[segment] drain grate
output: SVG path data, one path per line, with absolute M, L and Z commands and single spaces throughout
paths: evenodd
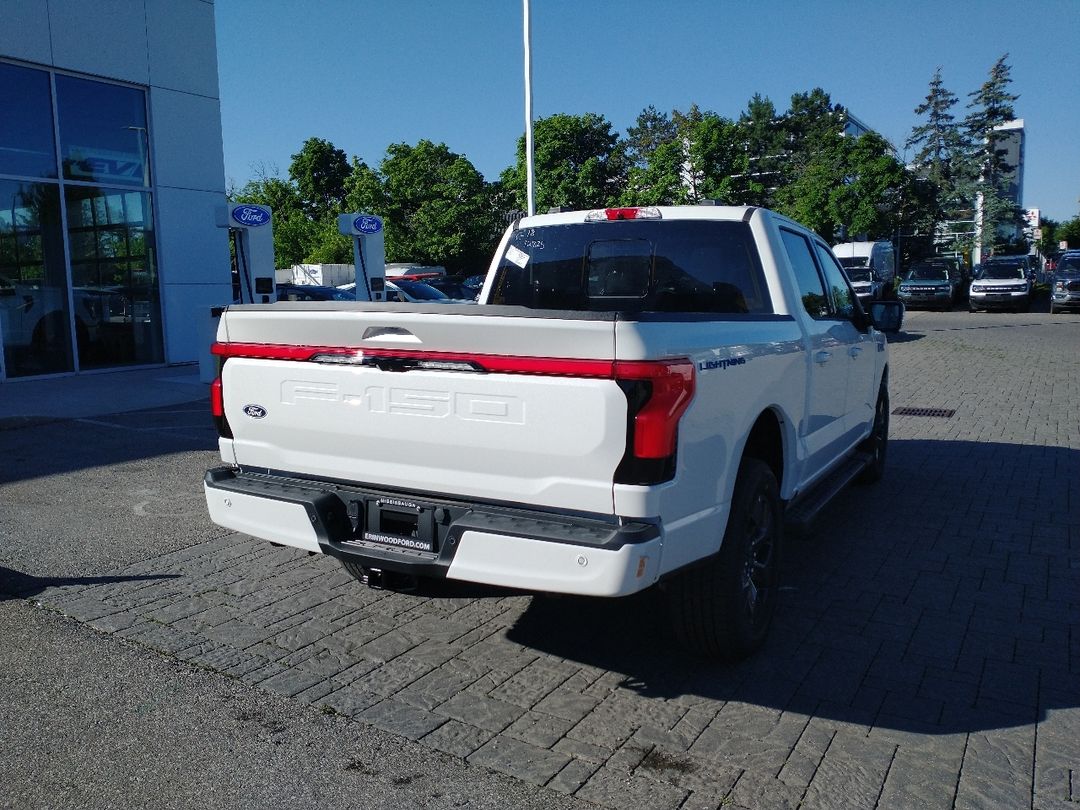
M 926 408 L 898 407 L 892 411 L 892 415 L 925 417 L 948 418 L 952 417 L 955 413 L 955 409 L 935 408 Z

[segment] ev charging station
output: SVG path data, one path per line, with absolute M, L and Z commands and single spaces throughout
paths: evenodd
M 216 210 L 216 225 L 228 229 L 232 252 L 233 288 L 234 300 L 210 308 L 203 324 L 202 347 L 199 359 L 201 381 L 209 383 L 217 376 L 216 362 L 210 352 L 223 306 L 228 303 L 271 303 L 275 301 L 275 263 L 271 209 L 266 206 L 242 203 L 231 203 Z
M 354 263 L 356 270 L 356 284 L 355 289 L 356 299 L 362 301 L 385 301 L 385 245 L 382 219 L 377 216 L 361 213 L 339 214 L 338 221 L 339 231 L 353 240 Z
M 217 208 L 217 226 L 228 229 L 233 248 L 235 272 L 240 287 L 234 303 L 272 303 L 275 299 L 275 263 L 271 209 L 266 206 L 241 203 Z

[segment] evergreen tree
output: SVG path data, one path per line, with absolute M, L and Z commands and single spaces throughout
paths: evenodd
M 1007 53 L 997 60 L 991 69 L 987 81 L 977 90 L 969 94 L 969 114 L 965 117 L 963 125 L 971 150 L 971 176 L 977 184 L 976 194 L 982 194 L 982 229 L 976 236 L 977 241 L 984 249 L 991 249 L 1001 240 L 1009 241 L 1012 237 L 1011 232 L 1022 226 L 1022 213 L 1018 207 L 1010 202 L 1007 195 L 1010 178 L 1016 167 L 1007 164 L 1006 151 L 1000 147 L 995 129 L 1015 118 L 1013 103 L 1020 97 L 1009 92 L 1011 67 L 1006 63 Z
M 971 206 L 967 198 L 969 191 L 966 172 L 967 147 L 963 133 L 952 112 L 959 99 L 944 86 L 940 66 L 931 79 L 926 99 L 914 111 L 916 115 L 925 116 L 923 124 L 915 125 L 904 146 L 916 150 L 911 164 L 916 175 L 927 182 L 932 193 L 932 203 L 928 225 L 933 232 L 941 222 L 956 217 L 956 209 Z
M 674 141 L 676 136 L 676 126 L 667 114 L 657 111 L 651 104 L 638 115 L 635 126 L 629 127 L 627 131 L 627 156 L 634 167 L 645 167 L 649 165 L 657 149 Z
M 755 93 L 736 123 L 733 138 L 736 149 L 734 156 L 735 165 L 731 182 L 731 200 L 733 204 L 775 207 L 774 195 L 781 182 L 783 165 L 786 159 L 785 135 L 779 121 L 774 104 L 766 97 Z

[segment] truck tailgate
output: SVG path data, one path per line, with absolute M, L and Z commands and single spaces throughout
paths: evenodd
M 278 304 L 268 318 L 264 306 L 227 310 L 217 336 L 231 347 L 221 374 L 223 409 L 233 435 L 231 460 L 243 467 L 448 496 L 609 514 L 613 512 L 613 476 L 626 448 L 627 399 L 614 379 L 572 374 L 575 361 L 599 366 L 614 359 L 614 323 L 610 318 L 558 319 L 469 314 L 436 311 L 394 312 L 384 306 L 284 307 Z

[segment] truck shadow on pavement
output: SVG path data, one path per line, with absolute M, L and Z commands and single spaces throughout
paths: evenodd
M 99 576 L 73 577 L 37 577 L 0 565 L 0 602 L 7 600 L 20 600 L 30 598 L 52 588 L 61 587 L 83 587 L 140 581 L 178 579 L 179 575 Z
M 1080 707 L 1080 569 L 1076 562 L 1080 545 L 1080 497 L 1070 490 L 1080 478 L 1080 451 L 1063 448 L 955 441 L 893 440 L 887 477 L 876 486 L 850 489 L 828 508 L 807 538 L 788 538 L 780 604 L 767 645 L 747 661 L 725 665 L 694 661 L 677 647 L 667 621 L 662 592 L 655 590 L 620 600 L 536 597 L 507 634 L 510 640 L 543 652 L 623 675 L 619 687 L 650 697 L 737 701 L 862 725 L 941 735 L 1034 723 L 1052 709 Z

